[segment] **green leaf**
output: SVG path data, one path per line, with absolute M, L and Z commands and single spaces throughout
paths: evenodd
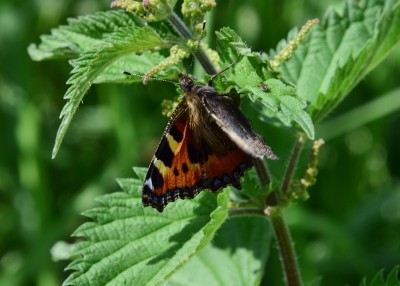
M 386 282 L 388 286 L 393 286 L 400 285 L 399 272 L 400 266 L 398 265 L 396 266 L 395 266 L 389 274 L 387 278 Z
M 63 284 L 66 285 L 154 285 L 162 282 L 175 271 L 181 267 L 186 261 L 209 243 L 217 230 L 227 217 L 229 196 L 227 190 L 218 194 L 218 201 L 216 194 L 203 192 L 193 200 L 179 200 L 170 205 L 161 213 L 152 208 L 144 208 L 141 204 L 141 189 L 146 170 L 142 168 L 134 168 L 139 179 L 122 179 L 118 181 L 124 192 L 105 195 L 99 198 L 102 206 L 84 213 L 94 221 L 86 223 L 77 229 L 74 235 L 85 239 L 77 244 L 73 254 L 74 260 L 67 268 L 74 271 Z
M 249 97 L 253 102 L 262 104 L 261 112 L 264 116 L 277 119 L 286 126 L 293 126 L 292 120 L 298 124 L 311 140 L 315 137 L 313 123 L 309 115 L 304 111 L 306 104 L 304 100 L 296 96 L 296 91 L 294 87 L 283 81 L 280 77 L 279 73 L 274 72 L 266 61 L 257 53 L 253 53 L 237 35 L 235 32 L 228 28 L 224 28 L 217 32 L 218 46 L 218 50 L 224 66 L 227 66 L 235 60 L 240 55 L 244 56 L 233 68 L 224 73 L 228 80 L 234 83 L 238 92 L 249 94 Z M 263 91 L 258 85 L 262 82 L 270 88 L 268 92 Z
M 150 70 L 156 66 L 166 58 L 159 53 L 155 52 L 145 52 L 139 55 L 135 54 L 127 55 L 122 57 L 118 59 L 107 67 L 97 76 L 93 83 L 97 84 L 100 83 L 108 83 L 112 82 L 127 83 L 142 82 L 143 80 L 142 76 Z M 157 78 L 168 79 L 176 79 L 179 71 L 175 66 L 170 66 L 163 70 L 157 73 Z M 138 76 L 127 76 L 123 74 L 123 71 L 127 71 Z
M 85 94 L 98 76 L 108 67 L 120 58 L 127 55 L 143 52 L 153 49 L 167 47 L 168 43 L 163 40 L 153 29 L 147 26 L 139 28 L 135 26 L 129 26 L 122 28 L 107 38 L 107 43 L 83 53 L 78 59 L 71 62 L 73 66 L 72 74 L 67 83 L 72 85 L 65 94 L 64 98 L 69 100 L 62 110 L 60 115 L 62 121 L 58 130 L 52 156 L 55 157 L 61 144 L 62 140 L 77 109 Z
M 317 131 L 318 136 L 325 139 L 331 139 L 344 134 L 350 131 L 365 125 L 371 122 L 400 110 L 400 90 L 399 88 L 379 96 L 375 99 L 365 104 L 351 110 L 332 119 L 323 122 L 318 126 Z
M 218 231 L 211 245 L 209 245 L 190 259 L 178 272 L 174 274 L 168 282 L 170 286 L 189 285 L 195 286 L 198 285 L 259 285 L 262 277 L 266 262 L 268 258 L 272 235 L 272 231 L 270 225 L 265 217 L 234 217 L 226 221 Z
M 311 104 L 308 109 L 314 122 L 319 121 L 332 111 L 361 79 L 382 60 L 400 39 L 400 0 L 366 0 L 364 1 L 347 1 L 342 16 L 330 9 L 319 26 L 314 28 L 306 39 L 297 49 L 290 60 L 280 65 L 280 70 L 286 78 L 297 85 L 297 94 Z M 291 31 L 288 41 L 294 38 L 295 31 Z M 281 49 L 287 42 L 281 42 L 278 46 L 277 50 Z M 271 52 L 271 57 L 276 53 Z
M 241 184 L 243 190 L 235 192 L 236 188 L 231 191 L 231 199 L 232 197 L 232 193 L 237 194 L 239 193 L 239 199 L 243 198 L 246 200 L 251 199 L 251 204 L 260 209 L 260 211 L 264 211 L 265 205 L 264 204 L 268 194 L 273 190 L 270 185 L 262 187 L 260 184 L 258 175 L 257 174 L 255 168 L 253 168 L 247 171 L 242 179 Z
M 317 277 L 312 280 L 312 281 L 305 284 L 307 286 L 320 286 L 322 285 L 322 281 L 323 281 L 322 277 Z
M 124 27 L 128 27 L 143 26 L 143 22 L 133 14 L 120 10 L 113 10 L 115 11 L 100 12 L 90 15 L 76 18 L 68 19 L 68 25 L 61 26 L 51 31 L 51 35 L 45 35 L 41 36 L 41 41 L 40 45 L 32 44 L 28 47 L 28 53 L 32 59 L 38 61 L 51 59 L 68 58 L 73 58 L 78 57 L 80 53 L 91 49 L 95 46 L 103 44 L 105 39 L 115 32 Z
M 400 285 L 400 280 L 398 275 L 399 273 L 399 266 L 395 266 L 389 274 L 386 280 L 385 279 L 383 273 L 384 275 L 384 270 L 380 270 L 375 276 L 370 284 L 367 284 L 366 279 L 364 279 L 360 286 L 396 286 Z

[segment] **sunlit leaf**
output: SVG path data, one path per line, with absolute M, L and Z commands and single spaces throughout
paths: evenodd
M 339 14 L 333 10 L 329 10 L 327 14 L 318 26 L 313 29 L 310 34 L 294 53 L 291 59 L 280 66 L 280 70 L 286 78 L 297 85 L 296 93 L 310 104 L 308 109 L 314 121 L 319 121 L 332 111 L 361 79 L 382 60 L 400 39 L 400 2 L 396 0 L 383 1 L 379 0 L 366 0 L 364 1 L 347 1 L 343 13 Z M 278 46 L 277 50 L 281 49 L 287 42 L 281 42 Z M 289 40 L 295 36 L 294 30 L 289 35 Z M 272 52 L 271 57 L 276 53 Z
M 108 43 L 84 53 L 77 59 L 72 61 L 73 69 L 72 74 L 67 83 L 71 85 L 64 97 L 68 101 L 61 112 L 60 116 L 62 120 L 57 134 L 52 156 L 55 157 L 58 151 L 62 141 L 71 121 L 85 94 L 97 77 L 102 72 L 114 62 L 123 56 L 146 51 L 153 49 L 167 46 L 168 44 L 163 40 L 159 36 L 154 30 L 149 27 L 136 28 L 128 26 L 119 30 L 108 38 Z
M 238 92 L 246 93 L 252 101 L 263 105 L 261 112 L 268 117 L 277 119 L 286 126 L 293 126 L 296 122 L 311 140 L 315 137 L 314 128 L 312 120 L 305 110 L 306 105 L 304 100 L 296 96 L 296 89 L 290 85 L 281 80 L 278 73 L 274 72 L 266 61 L 257 53 L 252 52 L 238 36 L 235 32 L 228 28 L 224 28 L 217 32 L 219 53 L 225 67 L 229 64 L 233 62 L 240 54 L 243 58 L 231 69 L 224 73 L 225 77 L 233 82 Z M 262 83 L 269 87 L 268 93 L 258 86 Z
M 144 208 L 141 203 L 141 189 L 146 170 L 137 168 L 134 170 L 140 179 L 123 179 L 118 182 L 124 191 L 106 195 L 99 198 L 102 206 L 86 212 L 85 215 L 94 220 L 83 224 L 73 235 L 85 239 L 78 243 L 73 255 L 73 261 L 68 268 L 74 271 L 63 285 L 153 285 L 163 281 L 180 267 L 191 257 L 207 245 L 213 237 L 216 231 L 227 217 L 228 191 L 222 192 L 218 195 L 212 193 L 204 192 L 192 200 L 179 200 L 170 205 L 161 213 L 150 207 Z
M 62 58 L 73 58 L 78 57 L 80 53 L 91 49 L 95 46 L 103 44 L 106 38 L 119 29 L 125 27 L 138 27 L 143 26 L 143 22 L 131 13 L 120 10 L 113 10 L 115 11 L 100 12 L 90 15 L 68 19 L 68 24 L 51 30 L 51 35 L 45 35 L 41 36 L 41 42 L 39 45 L 33 44 L 29 45 L 28 51 L 32 59 L 37 61 Z

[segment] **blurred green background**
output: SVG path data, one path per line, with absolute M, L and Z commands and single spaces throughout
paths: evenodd
M 51 151 L 59 121 L 58 116 L 65 102 L 62 97 L 66 90 L 70 67 L 66 61 L 32 62 L 27 53 L 27 46 L 33 42 L 38 43 L 40 35 L 49 33 L 50 29 L 66 23 L 66 18 L 109 9 L 110 1 L 80 0 L 55 0 L 12 1 L 2 0 L 0 4 L 0 248 L 0 285 L 60 285 L 69 273 L 64 271 L 67 261 L 53 261 L 62 255 L 62 247 L 54 247 L 59 241 L 74 242 L 70 235 L 85 219 L 80 213 L 96 205 L 95 198 L 103 193 L 119 191 L 114 178 L 132 176 L 131 166 L 147 166 L 167 121 L 161 114 L 160 101 L 176 96 L 175 87 L 156 82 L 146 85 L 95 85 L 86 96 L 66 136 L 57 158 L 51 161 Z M 327 141 L 320 155 L 320 170 L 317 183 L 310 191 L 311 199 L 288 208 L 286 215 L 295 243 L 304 280 L 308 282 L 323 275 L 322 285 L 357 285 L 365 275 L 370 278 L 381 268 L 389 270 L 400 261 L 400 112 L 385 113 L 386 106 L 377 106 L 370 111 L 359 114 L 353 120 L 373 118 L 375 111 L 385 115 L 358 128 L 343 133 L 343 125 L 335 124 L 321 126 L 319 134 L 325 134 Z M 329 6 L 342 7 L 343 1 L 256 0 L 242 1 L 225 0 L 217 1 L 218 7 L 209 18 L 208 28 L 214 30 L 230 25 L 255 50 L 269 51 L 294 26 L 316 17 L 321 18 Z M 393 91 L 400 95 L 400 50 L 398 46 L 391 55 L 361 83 L 327 120 L 332 120 L 368 102 Z M 274 247 L 266 271 L 264 285 L 282 285 L 282 275 L 277 251 Z M 290 144 L 280 142 L 272 136 L 277 132 L 288 132 L 273 130 L 272 134 L 263 134 L 271 146 L 278 146 L 279 157 L 288 156 Z M 262 129 L 262 125 L 253 117 L 254 124 Z

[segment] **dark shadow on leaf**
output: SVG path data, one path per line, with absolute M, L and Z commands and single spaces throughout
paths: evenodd
M 266 80 L 265 76 L 262 69 L 263 68 L 263 64 L 259 62 L 261 61 L 255 57 L 247 57 L 247 58 L 249 62 L 252 67 L 253 70 L 256 71 L 258 78 L 259 76 L 262 80 L 262 81 Z
M 182 230 L 169 238 L 169 242 L 174 242 L 173 246 L 148 262 L 148 264 L 156 264 L 162 260 L 166 260 L 172 258 L 180 248 L 182 248 L 184 244 L 188 242 L 194 234 L 200 231 L 210 220 L 210 214 L 218 207 L 217 202 L 217 195 L 210 193 L 204 193 L 201 197 L 197 198 L 197 203 L 189 200 L 185 200 L 184 203 L 191 204 L 195 203 L 199 205 L 193 210 L 193 214 L 194 218 L 190 220 Z M 159 215 L 163 215 L 162 213 Z
M 232 255 L 239 249 L 242 248 L 247 249 L 252 251 L 254 257 L 261 260 L 265 263 L 268 256 L 269 245 L 272 237 L 272 229 L 269 222 L 266 217 L 262 217 L 251 216 L 247 217 L 234 217 L 227 220 L 218 231 L 212 243 L 216 247 L 222 249 L 228 249 Z

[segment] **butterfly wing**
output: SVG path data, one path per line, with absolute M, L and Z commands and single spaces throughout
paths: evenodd
M 233 142 L 242 150 L 253 157 L 262 159 L 265 155 L 269 159 L 278 159 L 278 158 L 260 136 L 254 132 L 249 121 L 243 114 L 234 104 L 232 100 L 229 96 L 213 93 L 204 97 L 202 102 L 205 108 L 216 123 Z
M 192 198 L 198 194 L 202 189 L 208 189 L 212 191 L 217 191 L 230 184 L 240 189 L 240 179 L 243 175 L 245 171 L 253 165 L 252 157 L 241 150 L 237 146 L 233 145 L 224 152 L 214 153 L 211 147 L 207 145 L 206 140 L 199 142 L 195 142 L 193 131 L 189 124 L 187 110 L 183 101 L 176 109 L 166 129 L 159 145 L 149 167 L 142 190 L 142 202 L 144 206 L 151 206 L 162 212 L 165 206 L 179 198 Z
M 240 179 L 246 170 L 253 165 L 253 158 L 261 158 L 265 156 L 270 159 L 278 159 L 271 149 L 260 136 L 254 132 L 249 122 L 228 96 L 219 94 L 210 86 L 195 86 L 191 78 L 181 75 L 181 87 L 185 94 L 185 98 L 175 110 L 169 122 L 151 163 L 143 185 L 142 200 L 144 206 L 151 206 L 162 212 L 165 206 L 179 198 L 193 198 L 203 189 L 208 189 L 212 191 L 216 191 L 230 184 L 240 189 Z
M 235 146 L 229 150 L 225 153 L 221 154 L 210 154 L 204 166 L 205 174 L 206 179 L 204 183 L 204 187 L 213 191 L 217 191 L 222 188 L 226 187 L 228 185 L 232 185 L 238 189 L 241 189 L 240 180 L 246 170 L 253 166 L 253 161 L 252 157 L 244 152 L 240 149 Z
M 149 167 L 142 190 L 142 202 L 144 206 L 151 206 L 162 212 L 163 208 L 170 202 L 174 201 L 178 198 L 193 198 L 198 192 L 198 187 L 202 180 L 203 173 L 200 164 L 192 164 L 190 160 L 202 160 L 200 154 L 189 153 L 188 146 L 193 145 L 193 137 L 187 126 L 187 110 L 184 100 L 175 110 L 171 118 Z

